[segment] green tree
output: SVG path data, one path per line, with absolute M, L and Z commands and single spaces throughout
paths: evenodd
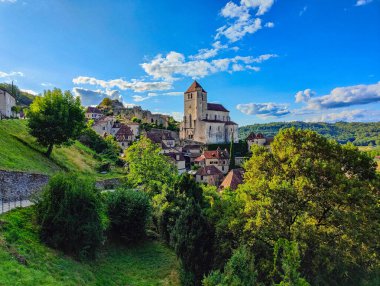
M 160 187 L 155 187 L 164 184 L 172 185 L 177 174 L 176 167 L 170 163 L 167 157 L 160 153 L 161 149 L 149 139 L 143 136 L 141 139 L 133 144 L 125 151 L 126 157 L 126 161 L 129 167 L 128 180 L 136 186 L 142 185 L 146 187 L 152 195 L 156 192 L 160 192 Z
M 107 97 L 103 99 L 99 105 L 102 106 L 108 107 L 112 106 L 112 100 L 109 98 Z
M 213 230 L 206 217 L 205 218 L 200 207 L 192 198 L 183 210 L 178 218 L 171 234 L 171 243 L 177 255 L 180 259 L 184 272 L 182 276 L 182 285 L 201 285 L 201 281 L 204 275 L 208 273 L 211 267 L 213 259 Z
M 74 174 L 57 174 L 51 178 L 46 188 L 38 199 L 36 207 L 37 220 L 40 225 L 40 233 L 42 240 L 49 245 L 62 251 L 80 258 L 90 258 L 94 257 L 97 251 L 105 239 L 103 233 L 107 224 L 99 192 L 95 188 L 95 184 L 93 181 L 81 178 Z
M 60 145 L 64 143 L 69 143 L 69 140 L 77 138 L 80 133 L 85 126 L 85 116 L 79 98 L 74 98 L 72 94 L 68 91 L 63 92 L 59 89 L 45 91 L 43 96 L 36 97 L 32 104 L 28 113 L 29 120 L 28 123 L 31 135 L 37 138 L 37 141 L 42 145 L 48 147 L 46 154 L 49 157 L 53 149 L 53 145 Z
M 241 238 L 257 252 L 261 253 L 257 263 L 261 277 L 270 272 L 271 250 L 278 239 L 282 238 L 298 242 L 302 252 L 302 259 L 300 271 L 304 277 L 314 285 L 358 285 L 360 280 L 374 271 L 379 265 L 378 256 L 374 255 L 378 246 L 377 241 L 380 234 L 379 207 L 377 203 L 380 187 L 379 179 L 375 172 L 375 165 L 372 159 L 351 145 L 343 146 L 334 141 L 330 141 L 315 132 L 291 128 L 282 130 L 276 137 L 271 146 L 272 152 L 263 147 L 254 146 L 252 158 L 245 163 L 245 181 L 238 190 L 238 196 L 243 205 L 238 223 L 243 231 Z
M 235 169 L 235 164 L 234 147 L 234 136 L 232 132 L 231 136 L 230 149 L 229 151 L 230 157 L 229 170 Z
M 232 256 L 227 263 L 225 267 L 223 272 L 218 271 L 214 271 L 208 276 L 204 278 L 202 282 L 204 286 L 252 286 L 257 285 L 257 272 L 255 269 L 254 258 L 252 254 L 249 249 L 245 246 L 241 246 L 236 250 L 235 250 Z

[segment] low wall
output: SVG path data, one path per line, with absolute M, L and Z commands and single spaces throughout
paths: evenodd
M 31 173 L 15 171 L 10 171 L 0 170 L 0 195 L 3 199 L 12 200 L 17 200 L 21 197 L 24 198 L 28 197 L 35 192 L 39 191 L 47 184 L 49 180 L 49 176 L 47 175 Z M 112 179 L 108 179 L 96 182 L 96 187 L 102 189 L 106 189 L 115 188 L 121 184 L 120 180 L 116 178 Z

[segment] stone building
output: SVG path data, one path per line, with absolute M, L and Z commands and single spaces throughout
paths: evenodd
M 265 137 L 262 133 L 258 133 L 256 134 L 252 132 L 249 135 L 246 139 L 248 146 L 248 151 L 250 151 L 252 145 L 265 146 L 269 146 L 270 144 L 273 140 L 273 138 L 269 138 Z
M 231 120 L 228 110 L 221 104 L 209 103 L 207 101 L 207 93 L 196 80 L 192 84 L 184 94 L 184 117 L 180 129 L 180 138 L 183 140 L 192 140 L 206 144 L 227 143 L 231 142 L 231 137 L 236 144 L 238 141 L 238 125 Z
M 197 166 L 201 167 L 214 166 L 218 169 L 224 174 L 227 174 L 229 170 L 230 157 L 228 151 L 226 150 L 221 150 L 218 146 L 217 150 L 209 151 L 204 151 L 202 155 L 195 159 L 194 162 Z
M 104 116 L 103 114 L 98 108 L 94 107 L 87 107 L 85 115 L 86 119 L 89 120 L 91 119 L 96 120 Z
M 12 111 L 12 107 L 16 105 L 16 101 L 15 97 L 5 90 L 4 89 L 0 89 L 0 119 L 4 117 L 9 117 L 7 118 L 14 116 L 14 112 Z
M 209 165 L 211 166 L 206 166 L 199 169 L 197 171 L 195 175 L 195 180 L 199 183 L 203 183 L 215 186 L 218 186 L 223 177 L 223 173 L 217 168 L 213 165 Z

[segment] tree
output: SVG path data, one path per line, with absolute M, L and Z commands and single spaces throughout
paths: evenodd
M 107 97 L 103 99 L 102 102 L 98 105 L 108 107 L 112 106 L 112 100 L 109 98 Z
M 167 157 L 160 153 L 161 149 L 149 139 L 143 136 L 141 139 L 130 146 L 126 151 L 126 161 L 129 167 L 128 179 L 136 186 L 143 185 L 149 189 L 152 195 L 160 190 L 160 186 L 163 184 L 173 185 L 174 179 L 177 173 L 176 167 L 170 163 Z
M 51 178 L 47 186 L 38 200 L 36 208 L 37 220 L 40 226 L 40 233 L 42 240 L 49 245 L 62 251 L 80 258 L 90 258 L 94 257 L 98 248 L 100 247 L 104 240 L 103 232 L 106 227 L 106 222 L 102 204 L 100 194 L 95 188 L 95 182 L 81 178 L 74 174 L 57 174 Z
M 59 89 L 45 91 L 43 96 L 36 97 L 32 104 L 28 113 L 29 120 L 28 123 L 31 135 L 37 138 L 37 141 L 42 145 L 48 147 L 46 154 L 49 157 L 53 149 L 53 145 L 60 145 L 64 143 L 69 143 L 69 140 L 77 138 L 81 131 L 85 126 L 85 116 L 79 98 L 74 98 L 72 94 L 68 91 L 63 92 Z
M 230 159 L 229 170 L 235 169 L 235 164 L 234 147 L 234 136 L 232 132 L 231 136 L 230 149 Z
M 272 152 L 263 147 L 254 146 L 252 158 L 245 163 L 245 181 L 238 190 L 238 196 L 243 205 L 240 215 L 240 229 L 244 230 L 241 238 L 257 252 L 259 276 L 265 277 L 270 271 L 268 262 L 271 258 L 271 250 L 278 239 L 282 238 L 292 241 L 297 241 L 301 250 L 301 264 L 300 271 L 304 277 L 314 285 L 358 285 L 362 278 L 373 273 L 380 263 L 376 254 L 380 226 L 378 198 L 380 188 L 379 178 L 376 174 L 374 161 L 351 145 L 343 146 L 334 141 L 328 140 L 315 132 L 291 128 L 282 130 L 276 137 L 271 146 Z
M 208 273 L 212 265 L 213 255 L 213 229 L 202 212 L 200 207 L 192 198 L 183 210 L 177 220 L 171 235 L 171 243 L 177 255 L 180 259 L 184 272 L 182 276 L 182 285 L 201 285 L 201 281 L 204 275 Z

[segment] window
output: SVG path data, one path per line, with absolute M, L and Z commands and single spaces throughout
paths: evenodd
M 201 180 L 203 180 L 203 176 L 201 176 Z
M 217 120 L 217 115 L 215 115 L 215 120 Z
M 208 114 L 206 114 L 206 121 L 208 118 Z

